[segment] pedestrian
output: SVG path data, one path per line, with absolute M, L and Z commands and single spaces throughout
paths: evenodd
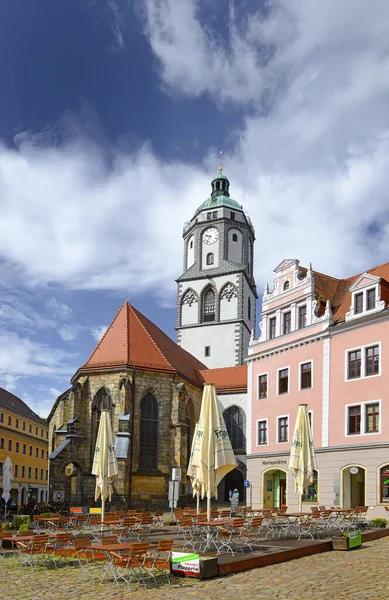
M 236 515 L 236 510 L 238 506 L 239 502 L 239 493 L 237 489 L 235 488 L 232 493 L 230 497 L 231 509 L 231 517 L 235 517 Z

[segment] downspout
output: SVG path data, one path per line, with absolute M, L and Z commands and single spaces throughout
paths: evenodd
M 136 367 L 133 367 L 131 390 L 132 399 L 131 404 L 131 428 L 130 437 L 131 441 L 130 452 L 130 459 L 129 482 L 129 492 L 128 496 L 129 504 L 131 507 L 132 486 L 133 464 L 133 453 L 134 431 L 134 419 L 135 397 L 135 379 Z

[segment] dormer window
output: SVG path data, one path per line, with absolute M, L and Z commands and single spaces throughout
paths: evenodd
M 346 322 L 353 319 L 366 315 L 370 315 L 384 310 L 386 306 L 386 302 L 380 299 L 381 285 L 380 286 L 381 279 L 378 277 L 367 272 L 365 272 L 358 278 L 350 289 L 351 297 L 350 308 L 345 317 Z
M 290 282 L 287 280 L 286 280 L 283 285 L 283 291 L 285 291 L 289 290 L 290 286 Z
M 376 302 L 376 292 L 375 288 L 373 288 L 368 290 L 367 291 L 367 303 L 366 310 L 372 310 L 375 308 Z
M 363 293 L 357 293 L 359 294 L 355 294 L 354 301 L 354 310 L 355 314 L 359 314 L 363 312 Z

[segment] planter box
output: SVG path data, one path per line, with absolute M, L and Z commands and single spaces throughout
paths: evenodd
M 356 548 L 360 547 L 362 543 L 361 538 L 361 530 L 355 530 L 357 531 L 348 532 L 344 535 L 338 536 L 332 538 L 332 546 L 333 550 L 340 550 L 347 551 Z

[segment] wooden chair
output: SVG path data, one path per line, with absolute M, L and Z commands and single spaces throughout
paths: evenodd
M 157 585 L 157 576 L 165 576 L 168 584 L 170 585 L 170 570 L 172 550 L 173 540 L 160 540 L 153 551 L 150 552 L 151 545 L 148 547 L 148 551 L 144 561 L 144 567 Z

